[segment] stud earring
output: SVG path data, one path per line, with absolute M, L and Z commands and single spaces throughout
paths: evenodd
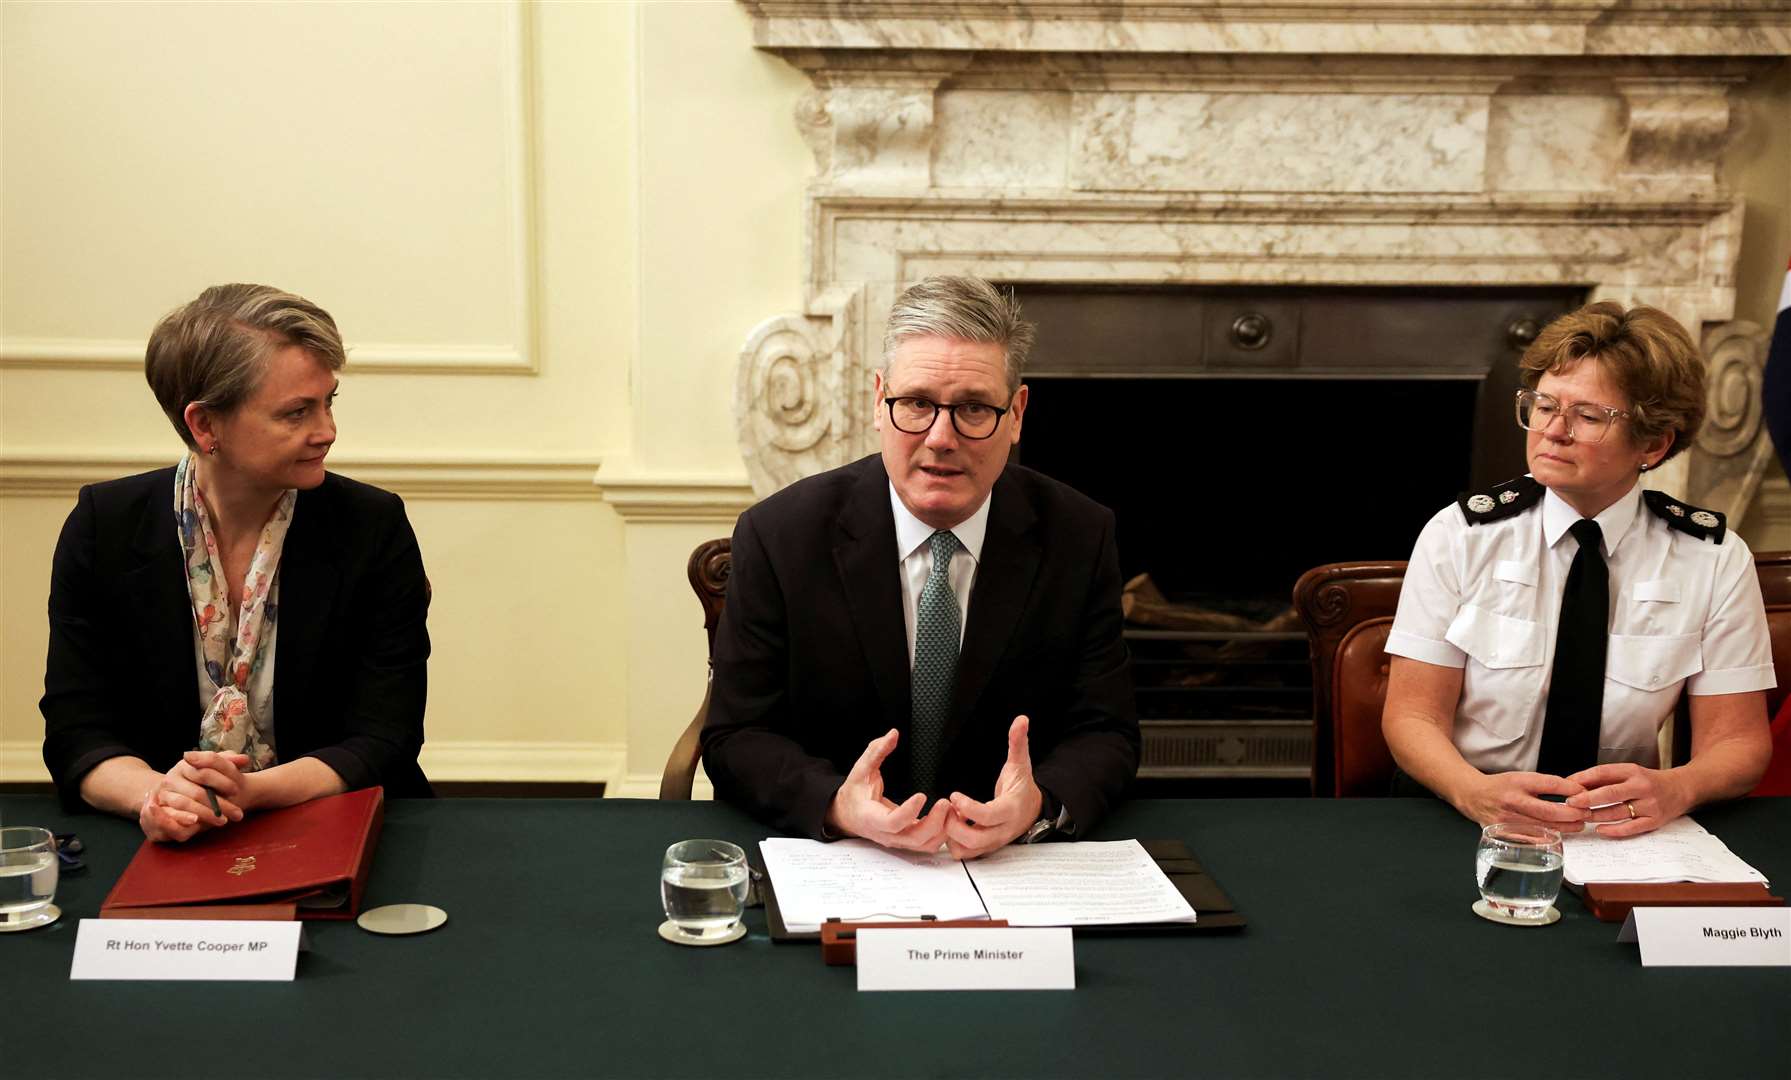
M 215 441 L 209 448 L 207 452 L 210 455 L 215 456 L 219 451 L 221 445 Z
M 1649 470 L 1650 466 L 1648 462 L 1644 461 L 1639 464 L 1638 472 L 1645 472 Z M 215 446 L 214 451 L 215 453 Z

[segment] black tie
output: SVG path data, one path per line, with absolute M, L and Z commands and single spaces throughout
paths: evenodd
M 1583 518 L 1569 528 L 1580 546 L 1568 572 L 1563 593 L 1537 772 L 1566 776 L 1596 764 L 1601 720 L 1608 632 L 1609 598 L 1608 571 L 1601 552 L 1602 531 L 1595 521 Z

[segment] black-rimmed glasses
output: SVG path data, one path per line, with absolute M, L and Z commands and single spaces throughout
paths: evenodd
M 1520 426 L 1531 431 L 1545 432 L 1558 418 L 1563 422 L 1563 435 L 1592 445 L 1601 441 L 1618 419 L 1631 417 L 1628 412 L 1593 402 L 1563 403 L 1552 395 L 1528 389 L 1523 389 L 1516 392 L 1516 418 Z
M 919 396 L 885 397 L 891 421 L 898 430 L 910 434 L 924 434 L 930 431 L 940 411 L 949 412 L 954 430 L 963 438 L 973 440 L 987 439 L 993 435 L 1008 409 L 979 402 L 937 403 Z

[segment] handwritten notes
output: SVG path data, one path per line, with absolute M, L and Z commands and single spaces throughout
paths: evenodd
M 1730 851 L 1722 841 L 1689 817 L 1681 817 L 1654 831 L 1630 838 L 1610 838 L 1592 830 L 1563 836 L 1566 880 L 1575 884 L 1621 882 L 1632 883 L 1683 882 L 1766 882 L 1764 875 Z

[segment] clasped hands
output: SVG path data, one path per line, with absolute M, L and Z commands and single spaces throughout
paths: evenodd
M 1634 763 L 1609 763 L 1588 768 L 1565 777 L 1533 772 L 1488 773 L 1468 793 L 1461 808 L 1466 815 L 1483 825 L 1499 822 L 1539 825 L 1569 834 L 1580 832 L 1588 823 L 1597 827 L 1598 834 L 1619 839 L 1654 830 L 1689 811 L 1691 802 L 1671 770 L 1650 769 Z M 1549 802 L 1538 797 L 1544 794 L 1566 796 L 1563 802 Z
M 253 801 L 249 756 L 240 754 L 197 750 L 189 751 L 146 793 L 137 816 L 143 832 L 150 840 L 182 842 L 207 829 L 219 828 L 242 820 Z M 214 814 L 205 791 L 208 787 L 217 797 L 218 813 Z
M 884 847 L 935 853 L 942 843 L 954 859 L 974 859 L 1004 846 L 1028 831 L 1038 818 L 1044 797 L 1033 777 L 1028 738 L 1029 718 L 1019 715 L 1009 728 L 1007 756 L 989 802 L 979 802 L 958 791 L 936 802 L 923 814 L 928 795 L 919 791 L 899 805 L 884 796 L 881 765 L 898 744 L 898 732 L 894 729 L 868 744 L 828 806 L 825 823 L 831 832 L 870 840 Z

